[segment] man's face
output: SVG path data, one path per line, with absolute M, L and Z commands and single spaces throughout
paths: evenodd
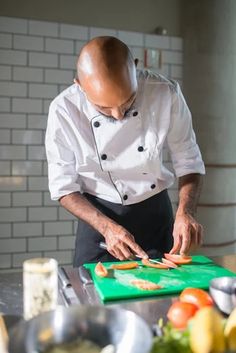
M 136 96 L 137 93 L 135 92 L 133 93 L 131 93 L 131 94 L 125 102 L 120 105 L 114 106 L 102 106 L 91 101 L 90 101 L 92 105 L 93 105 L 95 109 L 104 115 L 111 117 L 118 120 L 122 120 L 131 107 L 135 100 Z

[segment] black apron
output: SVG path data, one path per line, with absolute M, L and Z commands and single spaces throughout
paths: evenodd
M 116 204 L 85 193 L 83 196 L 87 198 L 90 202 L 104 214 L 128 230 L 134 236 L 135 240 L 148 254 L 150 258 L 155 258 L 162 257 L 163 253 L 168 252 L 172 248 L 173 240 L 172 232 L 173 228 L 173 215 L 171 203 L 166 189 L 165 190 L 139 203 L 128 205 Z M 120 261 L 105 250 L 99 247 L 99 243 L 106 240 L 101 234 L 85 222 L 79 219 L 78 223 L 74 261 L 74 267 L 77 267 L 85 263 L 103 261 Z

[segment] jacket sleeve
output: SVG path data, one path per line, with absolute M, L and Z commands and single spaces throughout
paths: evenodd
M 49 111 L 48 121 L 45 140 L 46 153 L 48 164 L 48 172 L 49 188 L 52 200 L 57 200 L 66 195 L 81 190 L 78 173 L 76 173 L 75 162 L 75 158 L 72 147 L 71 147 L 66 135 L 66 123 L 64 122 L 63 115 L 67 113 L 61 110 L 57 107 L 51 105 Z
M 177 177 L 180 177 L 188 174 L 195 173 L 205 174 L 205 169 L 200 150 L 196 141 L 196 137 L 192 125 L 192 119 L 190 111 L 186 103 L 178 83 L 175 83 L 171 91 L 172 98 L 171 117 L 170 125 L 167 137 L 167 142 L 169 149 L 175 173 Z

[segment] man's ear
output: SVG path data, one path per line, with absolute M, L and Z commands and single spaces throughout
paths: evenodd
M 139 61 L 140 60 L 136 58 L 134 61 L 135 63 L 136 68 L 137 66 Z
M 81 85 L 80 84 L 79 79 L 78 78 L 74 78 L 74 80 L 73 80 L 75 84 Z

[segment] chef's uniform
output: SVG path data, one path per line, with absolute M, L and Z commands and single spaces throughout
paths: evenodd
M 144 70 L 137 72 L 138 89 L 135 101 L 122 120 L 117 120 L 99 113 L 86 98 L 85 94 L 78 85 L 74 84 L 60 94 L 50 105 L 46 137 L 46 149 L 48 162 L 49 186 L 52 200 L 57 200 L 64 196 L 74 192 L 80 192 L 94 205 L 109 217 L 132 233 L 137 243 L 152 256 L 157 256 L 170 249 L 172 245 L 173 216 L 167 190 L 173 183 L 175 178 L 194 173 L 205 174 L 205 169 L 192 126 L 191 115 L 177 82 L 169 80 L 162 76 Z M 78 265 L 87 262 L 115 260 L 107 251 L 99 248 L 99 242 L 104 241 L 104 237 L 83 221 L 79 220 L 76 242 L 74 265 Z M 164 145 L 168 147 L 173 166 L 173 172 L 163 164 L 163 149 Z

